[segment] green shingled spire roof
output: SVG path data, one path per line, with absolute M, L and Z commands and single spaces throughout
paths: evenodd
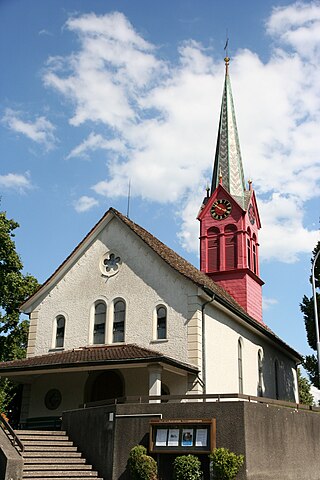
M 243 169 L 238 134 L 230 80 L 228 69 L 230 58 L 225 57 L 226 70 L 220 117 L 219 127 L 216 150 L 211 189 L 211 195 L 219 183 L 219 176 L 222 175 L 222 183 L 224 187 L 244 209 L 245 207 L 245 185 Z

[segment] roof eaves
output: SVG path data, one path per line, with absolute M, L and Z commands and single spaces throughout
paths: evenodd
M 186 364 L 164 356 L 156 356 L 152 357 L 146 357 L 130 359 L 113 359 L 90 361 L 62 363 L 35 365 L 16 366 L 0 368 L 0 374 L 5 375 L 7 373 L 14 373 L 27 372 L 31 373 L 46 370 L 66 370 L 77 367 L 82 368 L 95 367 L 103 365 L 107 366 L 110 365 L 115 366 L 115 365 L 152 363 L 156 362 L 159 363 L 161 362 L 186 371 L 189 373 L 197 374 L 199 370 L 194 366 Z

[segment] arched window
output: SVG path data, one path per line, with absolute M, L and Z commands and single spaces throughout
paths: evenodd
M 248 237 L 247 238 L 247 265 L 250 270 L 251 268 L 251 232 L 249 228 L 247 230 Z
M 219 237 L 220 231 L 217 227 L 213 227 L 208 230 L 208 268 L 209 272 L 214 272 L 219 270 L 220 264 L 220 254 Z
M 65 318 L 63 315 L 59 315 L 56 319 L 56 331 L 55 346 L 56 348 L 60 348 L 64 346 L 65 328 Z
M 274 365 L 275 384 L 275 394 L 277 401 L 279 398 L 279 365 L 278 360 L 275 360 Z
M 253 272 L 257 274 L 257 252 L 256 237 L 254 233 L 253 238 L 252 248 L 253 264 Z
M 106 306 L 104 302 L 98 302 L 95 304 L 94 319 L 93 344 L 104 344 L 105 342 L 105 337 L 106 315 Z
M 113 332 L 113 341 L 114 343 L 119 342 L 124 342 L 125 324 L 125 310 L 126 312 L 125 302 L 122 300 L 117 300 L 114 304 L 114 309 Z
M 242 341 L 240 338 L 238 341 L 238 375 L 239 389 L 239 393 L 242 394 L 243 392 L 243 352 Z
M 235 225 L 227 225 L 225 228 L 225 268 L 228 269 L 232 269 L 237 268 L 237 234 L 236 236 L 237 229 Z
M 258 396 L 263 396 L 263 369 L 262 356 L 262 352 L 263 351 L 259 350 L 258 355 Z
M 158 306 L 156 310 L 157 322 L 157 339 L 166 339 L 167 337 L 167 311 L 165 307 L 163 306 Z

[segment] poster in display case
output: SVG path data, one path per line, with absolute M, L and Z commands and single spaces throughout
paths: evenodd
M 207 453 L 213 450 L 216 444 L 216 423 L 215 419 L 199 419 L 177 420 L 173 419 L 167 420 L 154 420 L 150 422 L 150 452 L 174 453 L 181 452 Z

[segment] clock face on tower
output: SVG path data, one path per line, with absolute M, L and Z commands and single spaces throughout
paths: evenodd
M 221 220 L 227 218 L 231 212 L 232 208 L 231 204 L 228 200 L 224 199 L 219 199 L 214 202 L 211 209 L 211 214 L 214 219 Z

